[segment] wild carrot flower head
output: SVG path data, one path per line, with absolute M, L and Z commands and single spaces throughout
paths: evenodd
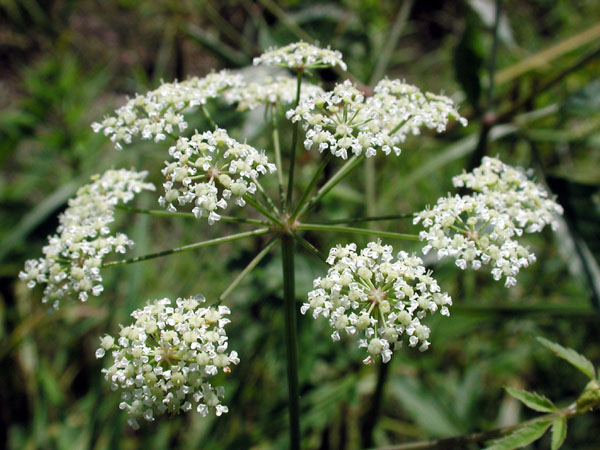
M 280 48 L 271 49 L 253 60 L 253 65 L 279 66 L 294 69 L 311 69 L 324 68 L 338 66 L 345 70 L 348 68 L 342 59 L 342 55 L 339 51 L 328 48 L 324 49 L 304 42 L 296 42 Z
M 135 136 L 145 140 L 163 141 L 168 135 L 184 131 L 189 126 L 183 114 L 188 110 L 205 104 L 209 99 L 217 97 L 224 91 L 232 87 L 243 85 L 241 75 L 235 75 L 227 71 L 222 71 L 217 73 L 212 73 L 202 78 L 194 77 L 182 82 L 162 83 L 157 89 L 150 91 L 143 95 L 138 94 L 123 106 L 116 110 L 115 115 L 107 117 L 101 122 L 93 123 L 92 127 L 95 132 L 100 132 L 109 137 L 117 149 L 121 149 L 124 144 L 130 144 Z
M 82 301 L 86 301 L 90 294 L 98 296 L 103 290 L 102 281 L 99 268 L 105 256 L 113 252 L 125 253 L 126 249 L 133 246 L 133 242 L 124 233 L 110 234 L 109 224 L 114 221 L 114 206 L 120 202 L 126 203 L 143 190 L 155 190 L 151 183 L 143 182 L 148 172 L 138 172 L 121 169 L 107 171 L 101 176 L 97 175 L 91 178 L 93 182 L 79 189 L 74 199 L 69 200 L 68 207 L 59 217 L 59 226 L 55 235 L 49 237 L 49 243 L 43 249 L 44 257 L 37 260 L 28 260 L 23 271 L 18 276 L 31 289 L 37 284 L 45 284 L 43 302 L 52 304 L 54 308 L 58 308 L 60 301 L 75 295 Z
M 278 76 L 274 78 L 267 77 L 259 82 L 254 82 L 247 85 L 233 88 L 228 91 L 225 95 L 226 100 L 231 103 L 237 103 L 239 110 L 243 111 L 255 109 L 258 105 L 264 105 L 270 107 L 289 104 L 294 102 L 296 98 L 297 83 L 297 79 L 287 76 Z M 322 88 L 313 84 L 306 82 L 302 82 L 301 99 L 306 100 L 315 96 L 323 93 Z
M 258 177 L 276 170 L 275 165 L 269 162 L 265 153 L 249 145 L 240 143 L 229 136 L 224 129 L 200 133 L 196 133 L 189 138 L 182 137 L 168 150 L 174 161 L 167 161 L 162 172 L 168 180 L 163 185 L 165 194 L 159 198 L 159 203 L 170 211 L 177 211 L 176 205 L 180 206 L 194 204 L 192 211 L 196 217 L 207 216 L 210 225 L 221 218 L 216 210 L 226 208 L 228 200 L 233 197 L 238 206 L 245 206 L 244 194 L 253 194 L 256 190 L 255 182 Z
M 400 252 L 394 257 L 392 247 L 376 241 L 370 243 L 358 253 L 356 244 L 333 247 L 326 262 L 331 266 L 326 277 L 314 279 L 314 290 L 309 293 L 307 302 L 300 308 L 303 314 L 312 311 L 313 318 L 326 317 L 333 329 L 332 338 L 335 342 L 340 339 L 340 333 L 344 332 L 349 335 L 360 335 L 359 346 L 366 348 L 368 355 L 364 362 L 368 365 L 380 356 L 385 363 L 390 360 L 393 350 L 400 346 L 404 335 L 411 347 L 419 346 L 420 351 L 428 349 L 430 329 L 420 321 L 428 314 L 432 314 L 439 310 L 442 315 L 448 315 L 452 300 L 448 294 L 441 292 L 437 282 L 425 268 L 421 259 L 405 252 Z
M 365 97 L 364 93 L 347 80 L 329 92 L 302 100 L 297 107 L 288 111 L 286 115 L 293 123 L 301 119 L 306 130 L 305 149 L 316 147 L 322 152 L 328 150 L 336 156 L 346 159 L 350 153 L 370 157 L 376 155 L 378 150 L 388 155 L 393 151 L 398 156 L 401 151 L 400 146 L 408 134 L 418 134 L 422 127 L 432 128 L 439 132 L 444 130 L 449 119 L 458 118 L 464 123 L 454 108 L 451 100 L 445 97 L 422 92 L 415 87 L 395 80 L 385 80 L 378 84 L 372 97 Z
M 415 214 L 414 224 L 421 223 L 426 230 L 420 232 L 420 239 L 428 242 L 423 250 L 425 254 L 433 249 L 437 252 L 438 257 L 450 256 L 456 258 L 456 265 L 462 269 L 469 267 L 477 269 L 490 264 L 493 277 L 497 280 L 504 278 L 506 288 L 516 285 L 516 276 L 520 270 L 537 260 L 535 256 L 527 247 L 520 244 L 517 240 L 524 232 L 539 232 L 548 224 L 557 227 L 556 217 L 562 213 L 562 207 L 552 200 L 545 189 L 529 180 L 524 172 L 506 165 L 494 158 L 485 157 L 481 166 L 472 172 L 459 175 L 453 179 L 455 186 L 469 188 L 476 192 L 470 195 L 458 195 L 440 198 L 434 207 Z
M 194 409 L 205 417 L 212 410 L 218 416 L 229 411 L 227 407 L 221 404 L 225 389 L 220 386 L 213 386 L 209 380 L 220 372 L 229 373 L 231 365 L 237 365 L 239 361 L 236 351 L 228 352 L 228 339 L 224 327 L 231 321 L 226 317 L 231 313 L 226 306 L 202 307 L 204 296 L 177 299 L 174 306 L 168 298 L 149 303 L 143 308 L 134 311 L 131 315 L 135 320 L 133 324 L 122 328 L 117 338 L 107 335 L 100 339 L 100 346 L 96 353 L 98 359 L 110 352 L 114 363 L 103 371 L 113 390 L 120 390 L 122 399 L 120 408 L 126 410 L 130 417 L 129 423 L 134 429 L 139 427 L 137 420 L 142 417 L 148 421 L 153 421 L 156 415 L 165 413 L 176 414 Z

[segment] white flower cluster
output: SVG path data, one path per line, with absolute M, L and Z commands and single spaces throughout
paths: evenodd
M 450 295 L 441 292 L 437 282 L 425 268 L 420 258 L 400 251 L 394 259 L 392 246 L 382 245 L 379 241 L 369 243 L 358 255 L 356 243 L 331 249 L 327 262 L 331 266 L 326 277 L 313 280 L 314 290 L 308 294 L 308 301 L 300 308 L 303 314 L 312 309 L 313 318 L 326 317 L 334 330 L 332 340 L 339 340 L 342 330 L 350 335 L 361 334 L 359 346 L 367 349 L 368 357 L 362 362 L 372 364 L 375 358 L 381 356 L 383 362 L 388 362 L 394 350 L 402 344 L 402 335 L 407 335 L 409 345 L 424 351 L 429 345 L 430 328 L 420 322 L 424 317 L 439 310 L 442 315 L 449 316 Z
M 459 114 L 452 100 L 448 97 L 427 92 L 423 92 L 415 86 L 397 80 L 383 79 L 375 86 L 373 98 L 368 99 L 371 103 L 384 112 L 385 120 L 380 124 L 389 131 L 395 144 L 402 143 L 409 134 L 419 135 L 422 127 L 434 130 L 439 133 L 444 132 L 449 120 L 458 120 L 463 126 L 467 126 L 467 120 Z
M 44 257 L 37 260 L 28 260 L 23 271 L 18 276 L 31 289 L 38 283 L 46 285 L 42 302 L 49 303 L 58 309 L 60 301 L 67 298 L 72 294 L 76 294 L 81 301 L 86 301 L 90 293 L 97 296 L 103 291 L 102 280 L 99 269 L 105 256 L 113 252 L 125 253 L 126 249 L 133 246 L 133 242 L 123 232 L 112 236 L 108 225 L 114 220 L 114 206 L 120 202 L 126 203 L 143 190 L 155 190 L 151 183 L 143 182 L 148 172 L 138 172 L 121 169 L 107 171 L 101 176 L 97 175 L 92 177 L 93 182 L 79 189 L 74 199 L 69 200 L 67 209 L 59 217 L 58 234 L 49 237 L 49 244 L 43 248 Z
M 465 120 L 459 116 L 450 99 L 419 91 L 416 87 L 402 83 L 397 80 L 384 80 L 378 84 L 374 91 L 374 96 L 368 98 L 348 80 L 336 85 L 333 91 L 302 100 L 298 106 L 285 114 L 293 123 L 302 119 L 307 130 L 304 143 L 306 150 L 316 146 L 321 152 L 328 150 L 336 156 L 346 159 L 349 153 L 360 155 L 364 152 L 366 157 L 374 156 L 379 148 L 387 155 L 394 151 L 398 156 L 401 150 L 399 144 L 403 142 L 408 134 L 418 134 L 421 127 L 433 128 L 439 132 L 444 130 L 449 119 L 457 118 L 465 125 Z
M 224 91 L 232 87 L 238 87 L 243 85 L 242 76 L 232 74 L 226 70 L 216 73 L 212 73 L 202 78 L 194 77 L 182 82 L 164 83 L 155 90 L 148 92 L 144 95 L 137 95 L 116 111 L 116 115 L 105 118 L 102 122 L 93 123 L 92 127 L 95 132 L 102 132 L 111 139 L 117 149 L 121 149 L 123 144 L 130 144 L 133 138 L 140 135 L 143 140 L 153 139 L 156 143 L 165 139 L 168 134 L 183 131 L 189 126 L 182 114 L 188 109 L 203 105 L 210 99 L 216 97 Z
M 113 390 L 121 389 L 122 401 L 119 408 L 126 410 L 130 417 L 128 422 L 134 429 L 139 427 L 137 419 L 142 417 L 148 421 L 154 421 L 155 415 L 165 413 L 176 414 L 193 408 L 204 417 L 213 409 L 218 417 L 229 409 L 220 403 L 225 394 L 222 386 L 213 387 L 209 380 L 220 372 L 230 373 L 230 366 L 240 363 L 236 351 L 227 352 L 228 340 L 224 327 L 231 321 L 226 317 L 230 312 L 226 306 L 210 307 L 199 307 L 204 300 L 202 295 L 190 298 L 177 299 L 175 307 L 168 298 L 150 303 L 142 309 L 135 310 L 131 315 L 136 320 L 132 325 L 122 328 L 117 339 L 107 335 L 100 339 L 100 348 L 95 352 L 98 358 L 105 356 L 106 352 L 112 352 L 113 364 L 103 371 Z
M 549 223 L 555 230 L 557 226 L 556 216 L 562 214 L 562 207 L 552 200 L 544 188 L 529 180 L 523 171 L 506 165 L 497 159 L 485 157 L 481 166 L 470 173 L 465 173 L 453 178 L 453 182 L 456 187 L 466 187 L 476 191 L 471 195 L 457 195 L 440 198 L 434 207 L 417 213 L 413 223 L 422 223 L 426 230 L 420 232 L 420 239 L 428 242 L 423 251 L 437 250 L 438 257 L 450 256 L 456 258 L 456 265 L 464 270 L 469 266 L 477 270 L 483 265 L 492 265 L 491 273 L 496 281 L 505 278 L 505 286 L 510 287 L 516 284 L 516 276 L 520 270 L 536 260 L 535 255 L 526 247 L 520 245 L 516 238 L 522 236 L 523 232 L 539 232 Z
M 242 111 L 251 110 L 260 105 L 265 105 L 268 107 L 287 104 L 294 102 L 296 98 L 297 79 L 287 76 L 279 76 L 275 78 L 267 77 L 259 83 L 254 82 L 245 86 L 233 88 L 226 92 L 225 99 L 230 103 L 238 103 L 238 109 Z M 311 83 L 303 82 L 301 92 L 301 100 L 307 100 L 315 96 L 323 94 L 323 89 Z
M 338 66 L 347 71 L 347 67 L 342 59 L 342 55 L 339 51 L 328 48 L 324 49 L 301 41 L 279 48 L 271 49 L 253 60 L 253 65 L 280 66 L 292 69 L 314 69 Z
M 240 143 L 228 136 L 226 130 L 218 129 L 200 134 L 196 132 L 191 138 L 182 137 L 169 149 L 169 153 L 175 160 L 167 163 L 162 172 L 168 180 L 163 184 L 166 193 L 159 198 L 159 204 L 171 211 L 176 211 L 175 202 L 180 206 L 193 203 L 195 205 L 191 212 L 198 218 L 207 215 L 209 224 L 219 220 L 220 216 L 215 210 L 227 208 L 227 200 L 233 196 L 237 205 L 243 207 L 245 204 L 244 195 L 256 193 L 255 180 L 261 175 L 274 172 L 276 168 L 274 164 L 270 163 L 264 151 L 260 151 L 249 145 Z

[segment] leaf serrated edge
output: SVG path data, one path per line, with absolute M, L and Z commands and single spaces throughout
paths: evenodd
M 554 353 L 559 357 L 565 360 L 586 375 L 592 380 L 596 379 L 596 371 L 594 366 L 591 361 L 571 348 L 566 348 L 545 338 L 538 336 L 536 339 L 543 345 Z
M 533 422 L 518 428 L 511 433 L 501 438 L 494 441 L 491 446 L 485 448 L 484 450 L 512 450 L 523 447 L 533 442 L 543 436 L 552 423 L 552 420 L 541 420 L 539 421 Z
M 531 392 L 524 390 L 514 388 L 507 386 L 505 389 L 507 393 L 524 404 L 531 409 L 540 412 L 556 412 L 558 409 L 551 400 L 544 396 L 535 392 Z

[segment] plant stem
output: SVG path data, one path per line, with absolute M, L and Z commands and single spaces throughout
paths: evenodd
M 348 233 L 363 235 L 371 235 L 383 237 L 401 239 L 415 241 L 419 241 L 419 237 L 416 235 L 382 231 L 377 230 L 349 227 L 331 225 L 315 224 L 299 224 L 297 227 L 298 230 L 326 231 Z
M 365 217 L 349 218 L 335 219 L 331 220 L 321 221 L 321 224 L 335 225 L 336 224 L 346 224 L 362 222 L 385 221 L 393 220 L 410 218 L 414 217 L 414 213 L 405 213 L 403 214 L 388 215 Z
M 255 230 L 218 238 L 200 242 L 155 253 L 145 255 L 123 260 L 104 263 L 101 268 L 115 267 L 161 257 L 172 254 L 179 253 L 228 242 L 234 241 L 254 236 L 258 236 L 270 233 L 272 229 L 268 228 L 261 228 Z
M 484 442 L 505 436 L 524 426 L 543 421 L 551 421 L 553 418 L 562 416 L 568 419 L 582 413 L 575 409 L 575 404 L 573 404 L 563 410 L 543 415 L 527 421 L 514 425 L 507 426 L 484 432 L 480 432 L 453 437 L 426 441 L 421 441 L 394 446 L 378 447 L 377 450 L 412 450 L 451 449 L 466 448 L 466 444 L 480 442 Z
M 218 129 L 218 127 L 216 123 L 213 119 L 211 115 L 204 104 L 202 106 L 201 104 L 201 109 L 205 117 L 209 122 L 209 123 L 214 130 Z
M 284 195 L 283 191 L 284 187 L 283 174 L 283 169 L 281 153 L 279 133 L 277 118 L 275 114 L 275 108 L 271 108 L 272 132 L 272 137 L 274 149 L 276 166 L 277 168 L 277 175 L 279 191 L 280 199 L 283 205 L 284 199 Z
M 297 347 L 297 311 L 295 294 L 294 253 L 294 241 L 291 235 L 283 235 L 281 238 L 282 250 L 282 264 L 284 287 L 285 331 L 285 335 L 287 366 L 288 396 L 289 421 L 290 429 L 290 449 L 295 450 L 300 450 L 300 422 L 299 399 L 298 374 Z
M 325 183 L 317 192 L 313 197 L 300 211 L 297 216 L 297 218 L 301 218 L 320 201 L 323 196 L 324 196 L 346 176 L 365 158 L 364 153 L 359 156 L 354 156 L 347 161 L 338 172 Z
M 291 216 L 291 219 L 294 219 L 298 214 L 307 201 L 309 196 L 313 190 L 333 155 L 332 153 L 328 153 L 323 159 L 319 166 L 315 172 L 309 184 L 306 188 L 301 198 L 295 208 Z
M 253 178 L 253 181 L 257 187 L 258 190 L 261 194 L 264 199 L 274 212 L 279 215 L 279 211 L 277 207 L 271 198 L 266 192 L 262 185 L 260 183 L 256 178 Z
M 133 213 L 142 214 L 159 217 L 178 217 L 195 219 L 197 220 L 206 218 L 207 217 L 196 218 L 193 213 L 183 212 L 170 212 L 162 210 L 153 210 L 130 207 L 123 205 L 116 205 L 114 208 Z M 221 215 L 220 222 L 235 223 L 241 223 L 259 225 L 270 225 L 270 222 L 262 220 L 243 218 Z
M 494 81 L 496 66 L 496 58 L 499 40 L 499 27 L 502 4 L 502 0 L 496 0 L 495 17 L 493 29 L 493 41 L 491 50 L 488 61 L 488 68 L 489 84 L 487 88 L 481 127 L 477 145 L 472 155 L 467 168 L 467 172 L 471 171 L 480 164 L 483 157 L 486 153 L 489 133 L 495 121 L 490 118 L 493 111 L 494 101 L 493 97 L 494 91 Z
M 246 194 L 243 198 L 249 204 L 259 212 L 276 224 L 278 225 L 282 225 L 281 221 L 277 218 L 263 205 L 257 201 L 250 195 Z
M 268 253 L 275 244 L 277 242 L 275 238 L 272 238 L 267 244 L 249 263 L 238 275 L 222 294 L 219 297 L 219 301 L 224 301 L 229 294 L 235 289 L 244 278 L 247 275 L 253 270 Z
M 376 387 L 371 399 L 371 404 L 369 410 L 366 412 L 361 433 L 362 448 L 367 448 L 373 445 L 373 432 L 379 416 L 381 408 L 384 389 L 388 376 L 390 363 L 384 363 L 381 361 L 378 367 L 378 374 Z
M 299 121 L 296 121 L 293 125 L 292 137 L 290 153 L 290 159 L 288 175 L 288 183 L 286 195 L 285 209 L 289 210 L 292 201 L 293 193 L 293 187 L 295 163 L 295 157 L 298 135 Z M 298 106 L 300 99 L 303 70 L 299 69 L 297 75 L 297 84 L 295 106 L 296 108 Z
M 319 251 L 316 247 L 297 233 L 292 233 L 293 238 L 301 245 L 310 253 L 314 256 L 321 260 L 322 262 L 326 263 L 326 259 Z

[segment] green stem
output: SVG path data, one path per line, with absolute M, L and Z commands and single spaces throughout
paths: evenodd
M 284 187 L 283 174 L 283 169 L 281 153 L 279 133 L 277 118 L 275 114 L 275 109 L 274 106 L 271 110 L 272 132 L 272 137 L 275 156 L 275 162 L 277 169 L 277 175 L 279 191 L 280 198 L 282 205 L 284 201 L 284 195 L 283 191 Z
M 201 104 L 201 109 L 205 117 L 209 122 L 209 123 L 214 130 L 218 129 L 218 125 L 216 123 L 213 119 L 211 115 L 204 104 L 202 106 Z
M 183 212 L 170 212 L 162 210 L 153 210 L 130 207 L 123 205 L 116 205 L 115 208 L 121 210 L 133 213 L 142 214 L 159 217 L 178 217 L 195 219 L 197 220 L 206 218 L 207 217 L 196 218 L 193 213 Z M 220 222 L 235 223 L 241 223 L 259 225 L 270 225 L 270 222 L 262 220 L 243 218 L 221 215 Z
M 408 240 L 415 241 L 419 241 L 419 237 L 416 235 L 382 231 L 370 229 L 330 225 L 316 224 L 299 224 L 296 229 L 300 230 L 309 231 L 309 230 L 316 231 L 324 231 L 348 233 L 363 235 L 371 235 L 383 237 Z
M 300 211 L 297 216 L 297 218 L 301 218 L 311 209 L 332 189 L 360 163 L 365 157 L 363 153 L 359 156 L 354 156 L 347 161 L 338 172 L 325 183 L 317 192 L 313 197 Z
M 290 158 L 288 178 L 288 185 L 286 194 L 285 209 L 288 210 L 291 205 L 293 194 L 293 187 L 295 163 L 295 157 L 298 135 L 299 121 L 297 121 L 293 124 L 292 139 L 290 153 Z M 295 106 L 296 108 L 298 106 L 300 99 L 303 70 L 298 70 L 297 77 L 297 84 Z
M 257 201 L 250 195 L 246 194 L 243 198 L 249 204 L 259 212 L 276 224 L 278 225 L 282 225 L 281 221 L 277 218 L 263 205 Z
M 277 207 L 274 203 L 270 196 L 267 194 L 263 187 L 260 183 L 256 178 L 253 178 L 253 181 L 257 187 L 258 190 L 264 199 L 274 212 L 278 215 L 279 215 L 279 211 Z
M 291 235 L 284 235 L 281 237 L 282 251 L 282 264 L 284 287 L 285 331 L 285 335 L 287 366 L 288 396 L 289 421 L 290 429 L 290 449 L 295 450 L 300 450 L 300 419 L 299 400 L 297 346 L 297 310 L 295 294 L 294 259 L 294 241 Z
M 551 421 L 555 418 L 562 416 L 569 419 L 584 412 L 575 410 L 575 403 L 562 410 L 555 412 L 546 414 L 518 424 L 499 428 L 490 431 L 467 434 L 459 436 L 426 441 L 422 441 L 392 446 L 378 447 L 377 450 L 414 450 L 451 449 L 470 448 L 468 444 L 481 442 L 485 442 L 508 435 L 520 428 L 534 423 L 546 421 Z
M 310 253 L 314 256 L 321 260 L 322 262 L 326 263 L 326 259 L 320 252 L 316 247 L 307 240 L 302 237 L 297 233 L 292 233 L 293 238 L 303 247 Z
M 410 218 L 414 217 L 414 213 L 404 213 L 406 214 L 401 214 L 364 217 L 335 219 L 331 220 L 321 221 L 321 224 L 335 225 L 336 224 L 345 224 L 362 222 L 385 221 L 393 220 Z
M 219 302 L 224 301 L 229 294 L 235 289 L 244 278 L 247 275 L 253 270 L 268 253 L 275 244 L 277 242 L 275 238 L 272 238 L 267 244 L 249 263 L 238 275 L 222 294 L 219 297 Z
M 365 415 L 361 434 L 362 448 L 367 448 L 373 446 L 373 432 L 380 414 L 385 386 L 389 372 L 390 363 L 383 363 L 381 360 L 378 369 L 378 374 L 376 387 L 372 397 L 369 409 Z
M 313 190 L 319 180 L 327 165 L 331 159 L 333 155 L 332 153 L 328 153 L 323 159 L 321 163 L 315 172 L 309 184 L 306 188 L 303 194 L 295 208 L 291 216 L 291 220 L 295 219 L 298 214 L 307 201 L 309 196 Z
M 145 255 L 123 260 L 104 263 L 101 268 L 115 267 L 161 257 L 173 254 L 197 249 L 210 246 L 242 239 L 249 237 L 267 234 L 271 232 L 271 228 L 261 228 L 255 230 L 205 241 L 200 242 L 155 253 Z

